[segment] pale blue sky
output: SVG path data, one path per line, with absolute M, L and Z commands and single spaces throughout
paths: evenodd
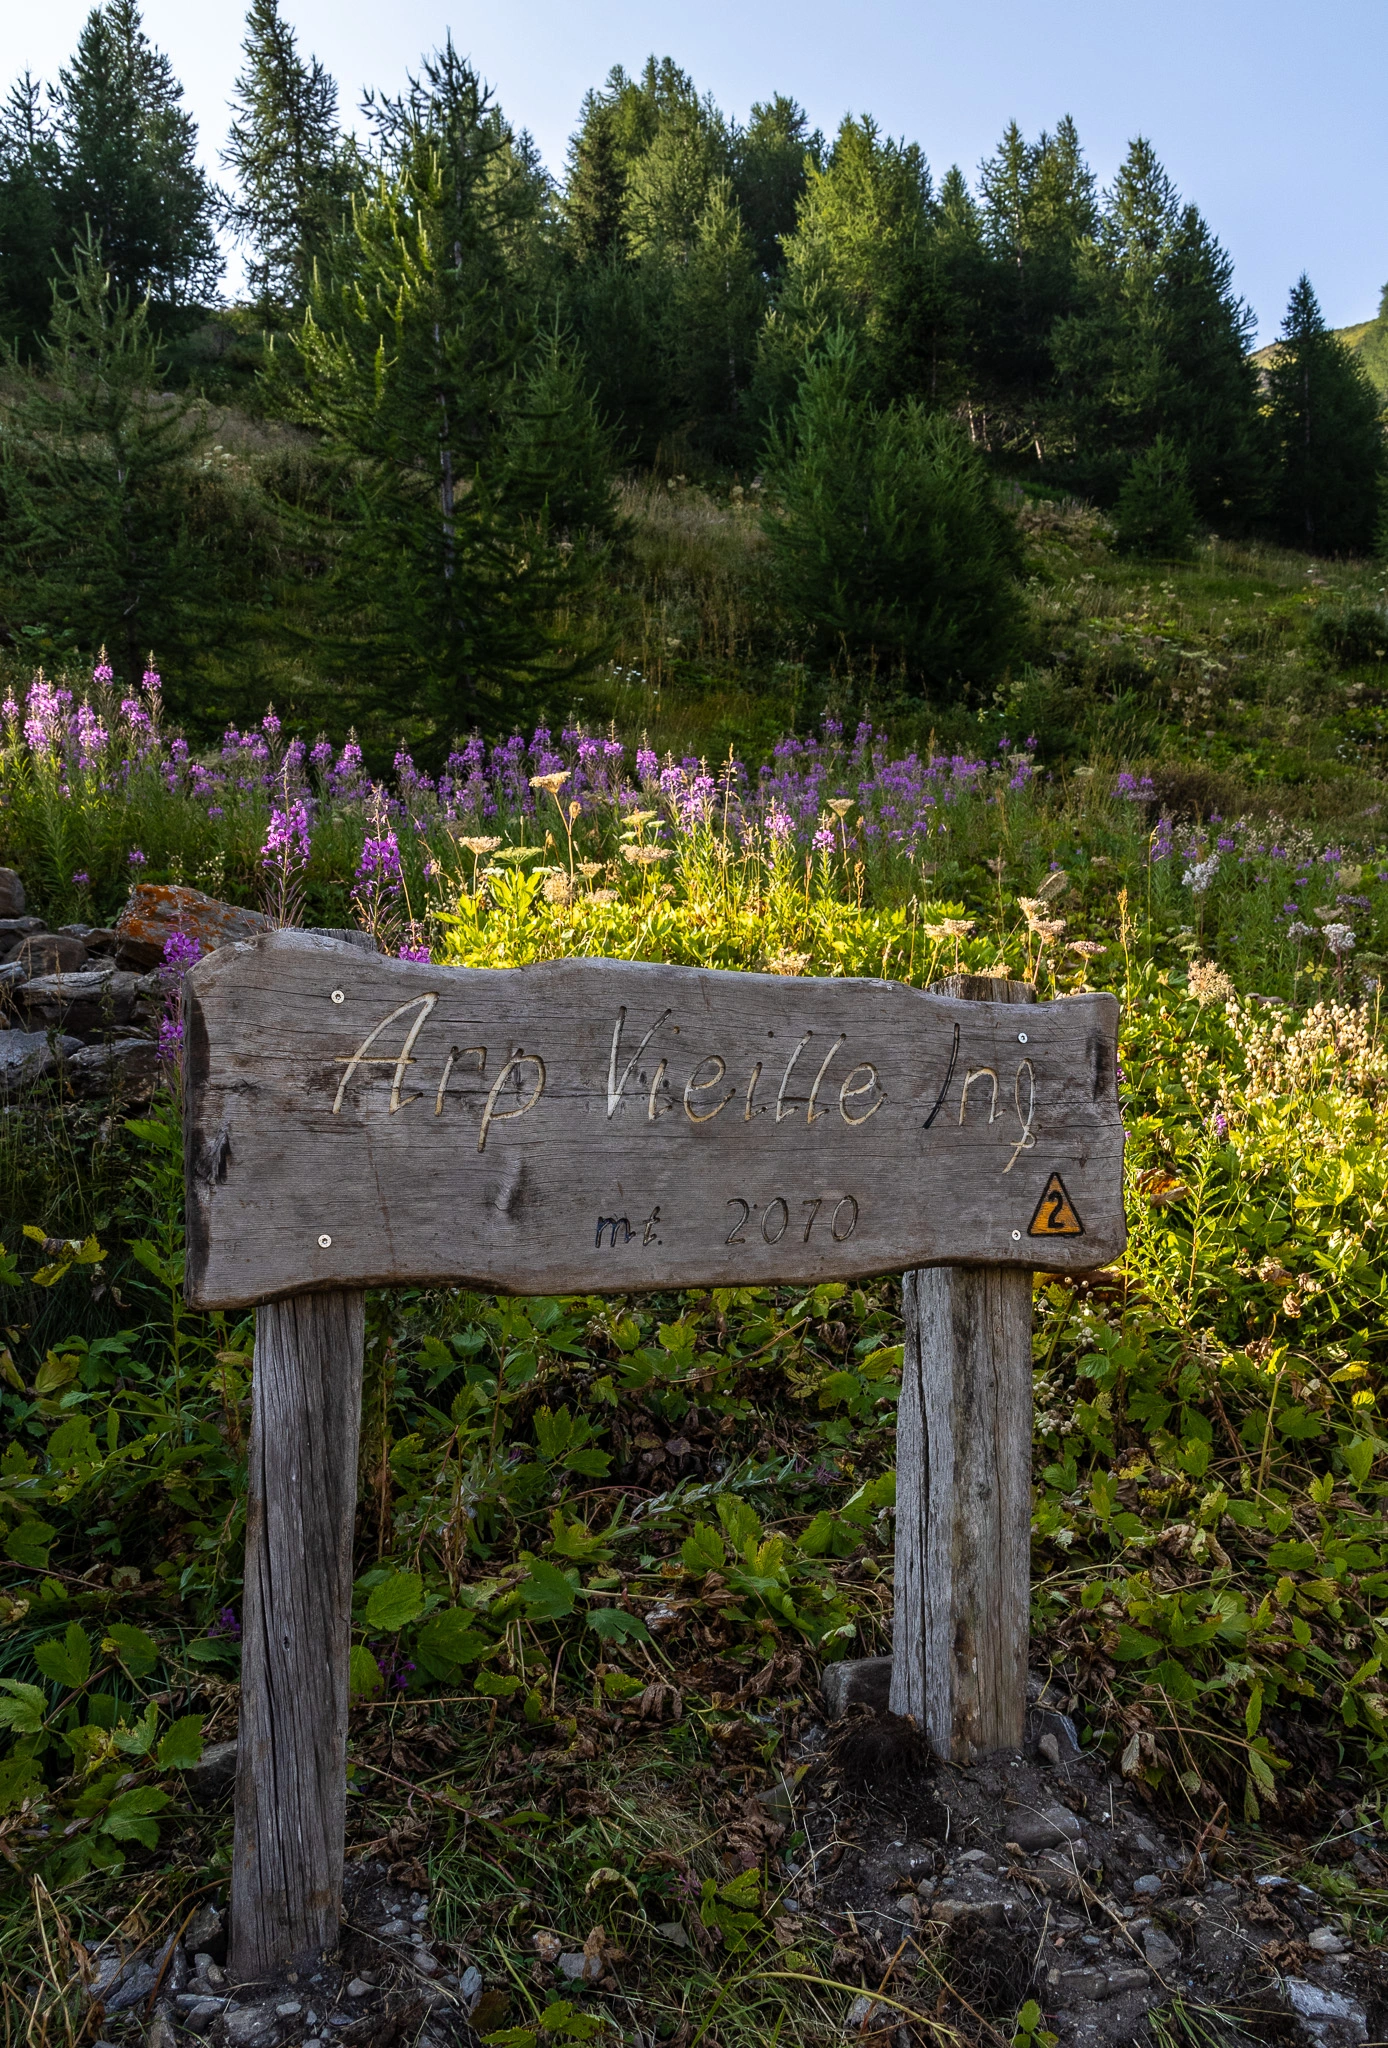
M 1148 134 L 1183 193 L 1197 202 L 1235 260 L 1238 287 L 1256 310 L 1262 339 L 1276 332 L 1293 278 L 1305 268 L 1333 325 L 1371 317 L 1388 273 L 1388 242 L 1381 190 L 1388 33 L 1386 0 L 1334 0 L 1318 8 L 1272 0 L 1255 8 L 1225 0 L 1108 0 L 951 0 L 794 0 L 713 0 L 656 6 L 637 0 L 513 0 L 483 9 L 425 0 L 285 0 L 285 15 L 338 79 L 347 115 L 368 83 L 398 88 L 411 65 L 449 29 L 496 89 L 509 118 L 533 131 L 551 168 L 559 171 L 582 93 L 618 61 L 633 69 L 651 52 L 671 55 L 734 117 L 777 90 L 793 94 L 828 132 L 846 111 L 872 112 L 887 131 L 919 141 L 937 175 L 957 160 L 971 176 L 1013 116 L 1029 135 L 1072 112 L 1093 168 L 1106 181 L 1134 133 Z M 146 29 L 173 60 L 199 123 L 209 168 L 226 129 L 226 100 L 238 63 L 244 9 L 234 0 L 145 0 Z M 3 70 L 53 76 L 72 49 L 87 0 L 1 0 Z

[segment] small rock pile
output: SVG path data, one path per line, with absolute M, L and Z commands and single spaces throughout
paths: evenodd
M 1082 1753 L 1068 1715 L 1037 1701 L 1029 1717 L 1027 1747 L 968 1769 L 935 1764 L 912 1729 L 869 1702 L 874 1660 L 864 1660 L 825 1687 L 831 1722 L 802 1736 L 801 1761 L 815 1790 L 801 1808 L 807 1842 L 796 1877 L 793 1910 L 818 1920 L 840 1943 L 837 1974 L 856 1966 L 870 1979 L 880 1957 L 933 1953 L 942 1979 L 980 2011 L 1007 2014 L 1034 1996 L 1064 2048 L 1122 2048 L 1150 2038 L 1144 2016 L 1172 2001 L 1237 2011 L 1252 2036 L 1322 2048 L 1357 2048 L 1380 2034 L 1388 2006 L 1380 1961 L 1327 1921 L 1325 1904 L 1312 1889 L 1281 1876 L 1255 1874 L 1212 1844 L 1183 1846 L 1101 1758 Z M 849 2033 L 883 2044 L 909 2041 L 899 2012 L 864 1995 L 851 2014 Z
M 182 1932 L 162 1944 L 139 1947 L 111 1943 L 91 1953 L 85 1987 L 93 2012 L 87 2035 L 97 2048 L 172 2048 L 195 2040 L 214 2048 L 366 2048 L 366 2044 L 409 2042 L 420 2048 L 454 2048 L 475 2038 L 467 2023 L 483 1999 L 482 1973 L 431 1936 L 426 1894 L 394 1881 L 380 1863 L 349 1865 L 344 1888 L 344 1922 L 339 1948 L 315 1969 L 290 1975 L 281 1985 L 231 1985 L 227 1976 L 225 1915 L 216 1903 L 200 1905 Z
M 158 970 L 168 937 L 177 930 L 195 941 L 203 952 L 267 929 L 267 918 L 187 888 L 146 883 L 135 887 L 114 928 L 71 924 L 50 931 L 42 917 L 27 913 L 23 881 L 12 869 L 0 868 L 0 1020 L 0 1097 L 9 1097 L 57 1076 L 71 1095 L 82 1100 L 118 1093 L 130 1104 L 149 1099 L 160 1069 L 159 1030 L 169 992 Z

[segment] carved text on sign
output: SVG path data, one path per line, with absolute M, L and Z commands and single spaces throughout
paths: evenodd
M 1019 1008 L 959 1001 L 882 982 L 779 977 L 598 960 L 548 962 L 521 970 L 472 970 L 385 959 L 316 935 L 282 932 L 207 956 L 185 983 L 189 1297 L 200 1307 L 230 1307 L 314 1287 L 463 1283 L 529 1293 L 844 1280 L 939 1262 L 1044 1263 L 1061 1270 L 1099 1265 L 1122 1249 L 1122 1121 L 1116 1093 L 1117 1003 L 1102 992 Z M 1067 1201 L 1041 1195 L 1057 1174 Z

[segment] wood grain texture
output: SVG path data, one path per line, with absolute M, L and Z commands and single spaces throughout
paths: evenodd
M 526 1294 L 843 1279 L 959 1260 L 1076 1269 L 1104 1264 L 1124 1246 L 1114 998 L 1095 992 L 1027 1008 L 961 1000 L 878 981 L 797 979 L 601 960 L 558 961 L 517 970 L 477 971 L 386 960 L 308 933 L 281 932 L 215 953 L 192 968 L 185 987 L 189 1301 L 224 1308 L 317 1288 L 449 1280 Z M 1082 1231 L 1040 1240 L 1031 1235 L 1045 1186 L 1058 1172 Z
M 360 1292 L 336 1291 L 266 1305 L 256 1315 L 231 1910 L 230 1968 L 235 1981 L 256 1981 L 310 1965 L 337 1942 L 343 1872 L 352 1552 L 364 1339 L 364 1301 Z
M 1023 1735 L 1029 1616 L 1032 1400 L 1030 1271 L 1016 1268 L 958 1267 L 908 1272 L 904 1285 L 905 1358 L 898 1421 L 896 1534 L 891 1712 L 914 1717 L 939 1756 L 965 1764 L 997 1749 L 1019 1746 Z

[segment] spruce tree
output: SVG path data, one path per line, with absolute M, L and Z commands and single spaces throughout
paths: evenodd
M 1016 525 L 999 503 L 986 464 L 957 423 L 913 400 L 877 408 L 855 341 L 836 328 L 810 362 L 785 428 L 772 433 L 766 455 L 771 498 L 764 525 L 783 604 L 826 652 L 900 669 L 918 688 L 940 692 L 992 679 L 1021 647 L 1024 613 L 1018 582 L 1021 554 Z
M 338 130 L 337 87 L 319 59 L 299 56 L 295 35 L 280 13 L 279 0 L 253 0 L 247 15 L 243 70 L 235 82 L 234 117 L 221 163 L 235 174 L 239 190 L 227 200 L 223 219 L 253 253 L 247 277 L 253 297 L 271 317 L 304 303 L 314 262 L 324 253 L 343 212 L 348 176 Z
M 61 253 L 90 233 L 98 240 L 116 295 L 173 307 L 210 295 L 223 268 L 215 238 L 216 196 L 196 161 L 196 123 L 181 106 L 182 91 L 168 58 L 146 38 L 136 0 L 105 0 L 86 18 L 71 65 L 60 72 L 55 100 L 61 160 Z
M 992 261 L 981 345 L 986 374 L 996 393 L 1031 410 L 1046 401 L 1051 375 L 1049 340 L 1055 322 L 1073 309 L 1081 252 L 1096 230 L 1098 219 L 1093 176 L 1085 162 L 1074 122 L 1066 116 L 1052 135 L 1044 132 L 1029 144 L 1016 123 L 1010 123 L 995 154 L 979 168 L 981 230 Z
M 374 187 L 357 196 L 330 272 L 320 272 L 294 343 L 297 379 L 286 387 L 285 402 L 341 465 L 345 491 L 336 517 L 319 531 L 333 566 L 322 592 L 324 631 L 352 629 L 357 660 L 365 644 L 392 703 L 432 713 L 448 732 L 479 717 L 494 725 L 521 713 L 535 684 L 574 671 L 574 655 L 560 645 L 553 621 L 583 584 L 583 551 L 561 547 L 552 530 L 555 492 L 579 495 L 571 432 L 541 431 L 558 386 L 551 375 L 548 397 L 523 396 L 537 349 L 514 259 L 525 238 L 536 194 L 533 158 L 521 149 L 474 72 L 448 44 L 397 99 L 369 103 L 383 158 Z
M 820 132 L 809 132 L 807 115 L 794 99 L 778 93 L 765 103 L 754 103 L 747 127 L 735 134 L 733 179 L 738 203 L 755 261 L 767 279 L 778 277 L 784 265 L 783 240 L 794 231 L 798 206 L 805 189 L 809 168 L 822 162 L 824 143 Z
M 1182 453 L 1200 517 L 1225 529 L 1246 526 L 1259 510 L 1264 469 L 1258 438 L 1256 373 L 1247 356 L 1253 317 L 1233 289 L 1231 262 L 1194 206 L 1184 204 L 1148 142 L 1136 139 L 1104 201 L 1099 233 L 1085 251 L 1077 279 L 1077 308 L 1053 326 L 1049 344 L 1055 366 L 1058 411 L 1072 452 L 1059 471 L 1074 486 L 1112 504 L 1136 456 L 1163 435 Z
M 1268 424 L 1273 445 L 1272 515 L 1277 536 L 1287 545 L 1326 555 L 1366 554 L 1372 551 L 1380 521 L 1386 467 L 1383 419 L 1377 394 L 1362 366 L 1325 325 L 1314 291 L 1304 273 L 1293 288 L 1275 357 L 1267 373 L 1269 403 Z
M 60 239 L 59 210 L 61 167 L 57 138 L 42 103 L 42 87 L 27 72 L 13 86 L 0 107 L 0 340 L 17 346 L 23 355 L 30 355 L 50 316 L 54 249 Z
M 187 642 L 191 619 L 205 601 L 209 556 L 189 529 L 190 459 L 200 437 L 199 408 L 161 394 L 164 366 L 150 327 L 149 308 L 116 289 L 94 239 L 76 249 L 71 271 L 54 290 L 51 330 L 42 344 L 35 372 L 10 381 L 0 406 L 0 445 L 4 499 L 3 556 L 5 606 L 11 627 L 31 619 L 72 630 L 86 649 L 109 643 L 127 683 L 138 678 L 151 644 L 167 653 Z
M 1118 496 L 1116 511 L 1116 540 L 1120 552 L 1178 561 L 1191 555 L 1196 515 L 1195 501 L 1190 490 L 1187 459 L 1165 436 L 1159 436 L 1150 448 L 1139 453 L 1133 460 Z

